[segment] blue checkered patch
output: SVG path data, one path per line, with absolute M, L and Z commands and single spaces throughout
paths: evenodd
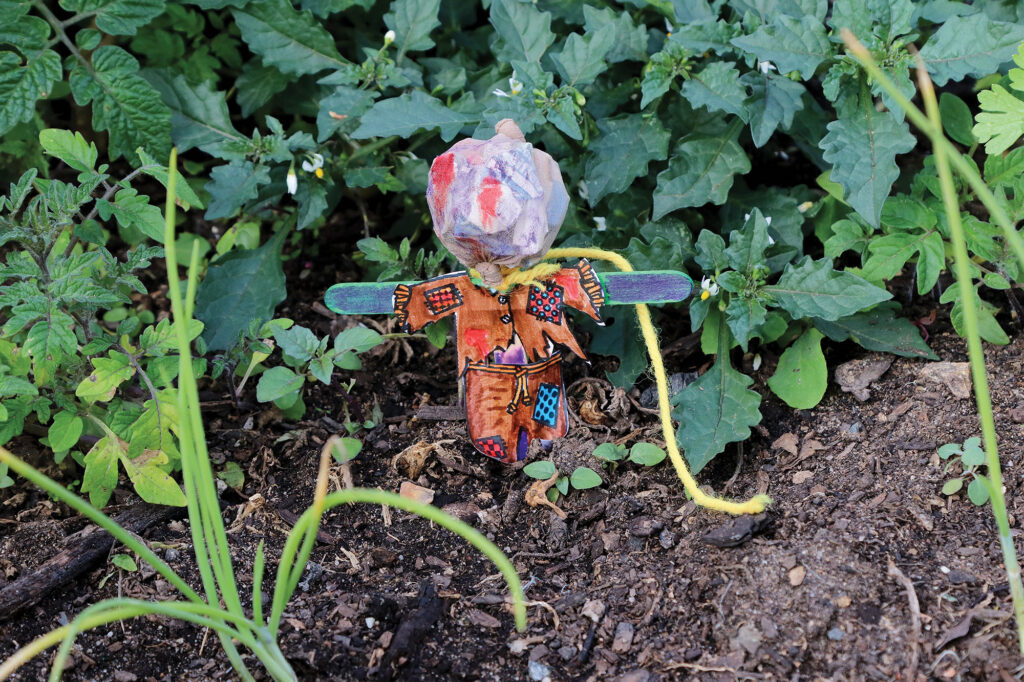
M 557 422 L 560 392 L 560 387 L 554 384 L 546 383 L 542 383 L 538 389 L 536 397 L 536 403 L 532 418 L 536 421 L 541 423 L 551 428 L 555 427 Z

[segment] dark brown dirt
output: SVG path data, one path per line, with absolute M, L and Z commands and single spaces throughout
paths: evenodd
M 467 517 L 511 556 L 532 600 L 528 632 L 515 633 L 502 581 L 494 567 L 460 540 L 417 518 L 368 506 L 340 508 L 328 514 L 304 584 L 286 611 L 281 647 L 302 680 L 375 680 L 384 661 L 397 679 L 424 680 L 716 680 L 1013 679 L 1019 668 L 1009 597 L 990 510 L 973 506 L 962 493 L 948 499 L 939 492 L 946 478 L 935 447 L 979 433 L 973 403 L 921 378 L 925 362 L 897 359 L 863 402 L 833 386 L 817 409 L 796 412 L 767 397 L 762 426 L 738 456 L 735 448 L 720 456 L 699 478 L 713 490 L 741 498 L 766 489 L 775 500 L 769 521 L 742 536 L 738 547 L 712 547 L 700 538 L 733 522 L 688 503 L 668 464 L 647 470 L 625 463 L 599 488 L 559 500 L 568 518 L 520 503 L 530 480 L 518 470 L 483 461 L 465 440 L 463 423 L 412 419 L 418 406 L 454 404 L 456 388 L 451 350 L 437 353 L 419 338 L 375 350 L 357 380 L 350 407 L 369 414 L 376 400 L 385 416 L 350 469 L 356 485 L 396 490 L 404 479 L 392 466 L 394 456 L 420 441 L 440 443 L 450 467 L 433 455 L 416 482 L 435 491 L 434 504 Z M 269 593 L 277 556 L 291 523 L 310 501 L 320 447 L 344 417 L 340 390 L 316 385 L 305 421 L 288 425 L 261 405 L 237 410 L 226 401 L 210 405 L 206 419 L 214 461 L 238 461 L 247 473 L 242 495 L 227 491 L 225 513 L 244 601 L 250 600 L 253 553 L 259 540 L 267 541 Z M 214 637 L 190 625 L 156 617 L 103 628 L 81 636 L 66 680 L 200 680 L 235 679 Z M 57 552 L 64 537 L 82 527 L 63 507 L 21 484 L 0 493 L 0 586 Z M 147 571 L 120 575 L 108 565 L 12 620 L 0 623 L 0 658 L 105 596 L 171 599 L 170 586 Z M 1021 482 L 1024 339 L 1004 348 L 987 348 L 1010 513 L 1016 518 L 1024 504 Z M 628 406 L 608 407 L 613 396 L 590 381 L 574 390 L 576 408 L 585 390 L 609 416 L 606 427 L 580 423 L 556 446 L 556 462 L 586 462 L 596 442 L 657 440 L 656 418 Z M 176 521 L 148 532 L 145 538 L 197 587 L 187 524 Z M 328 333 L 354 322 L 315 313 L 313 295 L 278 312 Z M 415 649 L 388 656 L 402 626 L 431 613 L 431 587 L 441 603 Z M 941 332 L 932 344 L 945 361 L 966 361 L 961 339 Z M 921 632 L 913 633 L 907 591 L 890 572 L 890 561 L 909 579 L 920 605 Z M 45 679 L 46 656 L 24 669 L 18 680 Z M 603 371 L 577 363 L 569 368 L 567 382 Z M 670 371 L 693 371 L 693 358 L 669 356 Z M 27 439 L 11 445 L 32 452 Z M 839 348 L 829 362 L 848 359 Z

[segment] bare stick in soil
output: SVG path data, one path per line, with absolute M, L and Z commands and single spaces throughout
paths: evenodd
M 432 583 L 428 581 L 421 585 L 416 609 L 399 625 L 389 648 L 382 661 L 377 679 L 386 682 L 392 679 L 398 667 L 403 665 L 403 659 L 412 659 L 417 656 L 424 638 L 439 618 L 442 611 L 442 603 Z
M 67 538 L 68 546 L 33 572 L 0 589 L 0 621 L 6 620 L 25 608 L 37 603 L 50 592 L 67 584 L 102 561 L 108 554 L 114 542 L 113 536 L 93 525 Z M 184 516 L 184 508 L 153 505 L 143 503 L 132 506 L 113 520 L 132 533 L 139 534 L 151 526 Z
M 907 594 L 908 604 L 911 614 L 911 631 L 909 636 L 910 642 L 911 658 L 904 677 L 908 680 L 916 679 L 916 672 L 918 667 L 919 653 L 919 646 L 921 635 L 921 613 L 918 598 L 912 582 L 895 564 L 890 557 L 888 561 L 888 575 L 896 579 L 904 588 Z

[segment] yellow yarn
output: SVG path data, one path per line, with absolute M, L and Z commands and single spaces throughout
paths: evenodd
M 737 515 L 761 513 L 772 502 L 768 495 L 757 495 L 744 502 L 732 502 L 709 495 L 702 491 L 687 467 L 679 451 L 672 424 L 667 378 L 655 330 L 648 306 L 642 303 L 636 305 L 638 319 L 656 379 L 659 408 L 663 432 L 669 457 L 684 487 L 698 506 Z M 623 271 L 630 272 L 634 269 L 627 259 L 617 253 L 595 248 L 563 248 L 550 250 L 544 258 L 563 259 L 583 258 L 608 261 Z M 530 273 L 541 266 L 536 266 L 523 273 Z
M 492 288 L 504 293 L 520 285 L 542 286 L 543 281 L 560 270 L 562 266 L 556 263 L 547 263 L 543 262 L 526 269 L 501 267 L 502 283 Z M 470 274 L 472 278 L 480 280 L 482 276 L 474 269 L 470 269 Z

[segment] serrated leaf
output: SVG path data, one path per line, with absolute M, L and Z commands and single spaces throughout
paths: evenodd
M 74 413 L 65 410 L 54 415 L 53 421 L 48 430 L 47 437 L 51 448 L 56 452 L 68 451 L 77 444 L 83 430 L 84 424 L 83 419 Z
M 982 110 L 976 117 L 977 122 L 973 129 L 973 133 L 980 141 L 985 143 L 985 151 L 989 156 L 1000 155 L 1016 142 L 1024 133 L 1024 102 L 996 83 L 991 90 L 983 90 L 978 95 L 979 104 Z
M 719 352 L 714 365 L 703 375 L 671 399 L 674 406 L 672 416 L 681 423 L 676 435 L 679 445 L 683 448 L 692 473 L 698 474 L 713 457 L 723 451 L 728 443 L 746 440 L 750 435 L 750 429 L 761 421 L 760 406 L 761 396 L 748 388 L 754 382 L 750 378 L 734 369 L 729 361 L 728 350 L 730 345 L 729 332 L 724 327 L 724 316 L 719 327 Z
M 138 28 L 144 26 L 162 13 L 165 8 L 166 0 L 61 0 L 60 5 L 68 11 L 94 13 L 96 26 L 101 30 L 112 35 L 135 35 Z
M 639 377 L 648 368 L 648 360 L 645 349 L 641 340 L 636 315 L 630 307 L 619 307 L 614 313 L 605 316 L 604 326 L 599 326 L 586 317 L 581 326 L 592 334 L 589 351 L 597 354 L 614 356 L 620 358 L 618 367 L 614 372 L 606 370 L 605 375 L 614 386 L 630 389 Z
M 120 189 L 112 201 L 100 200 L 96 202 L 101 219 L 108 220 L 112 214 L 123 227 L 135 227 L 148 237 L 159 243 L 163 243 L 164 235 L 164 218 L 160 209 L 150 204 L 147 195 L 140 195 L 136 189 Z
M 98 357 L 90 359 L 94 369 L 91 374 L 81 381 L 75 391 L 75 395 L 88 403 L 106 402 L 112 399 L 119 385 L 132 377 L 136 371 L 127 358 L 123 353 L 111 352 L 110 357 Z
M 170 148 L 170 111 L 163 103 L 155 89 L 140 76 L 138 61 L 119 46 L 102 45 L 92 54 L 91 69 L 77 63 L 69 76 L 70 88 L 76 102 L 82 107 L 92 103 L 93 125 L 96 130 L 110 132 L 109 156 L 112 160 L 122 156 L 129 158 L 139 146 L 158 158 L 165 158 Z
M 271 402 L 298 392 L 305 382 L 304 378 L 286 367 L 277 366 L 269 369 L 261 374 L 257 387 L 257 398 L 259 402 Z
M 710 63 L 698 73 L 692 75 L 683 83 L 680 93 L 695 109 L 703 107 L 710 112 L 720 111 L 736 115 L 745 122 L 748 120 L 748 113 L 745 103 L 747 96 L 747 90 L 733 62 L 727 61 L 715 61 Z
M 920 330 L 904 318 L 896 317 L 892 305 L 880 306 L 870 311 L 857 313 L 831 322 L 816 317 L 813 321 L 816 327 L 834 341 L 840 342 L 851 339 L 866 349 L 904 356 L 937 360 L 938 358 L 921 337 Z
M 735 53 L 735 48 L 730 41 L 739 35 L 740 31 L 738 24 L 731 24 L 712 15 L 696 21 L 682 21 L 676 26 L 669 39 L 672 43 L 676 43 L 696 54 L 711 52 L 721 55 Z
M 725 202 L 736 174 L 742 174 L 750 171 L 750 160 L 736 139 L 740 128 L 736 124 L 724 134 L 716 137 L 688 136 L 673 151 L 667 169 L 659 173 L 653 199 L 653 219 L 657 220 L 670 212 L 679 208 L 704 206 L 707 202 L 719 205 Z
M 25 378 L 4 374 L 0 374 L 0 397 L 23 396 L 38 396 L 38 390 L 35 385 Z
M 373 104 L 379 93 L 346 86 L 338 86 L 332 93 L 320 101 L 319 110 L 317 116 L 317 142 L 324 142 L 340 130 L 350 132 L 356 128 L 362 116 Z
M 393 135 L 408 137 L 420 130 L 440 128 L 442 140 L 447 142 L 454 138 L 464 126 L 478 121 L 477 117 L 455 111 L 445 106 L 438 100 L 420 90 L 415 90 L 411 93 L 379 101 L 363 116 L 360 126 L 350 135 L 355 139 L 363 139 Z
M 55 129 L 43 129 L 39 134 L 40 144 L 45 152 L 63 161 L 70 167 L 81 171 L 88 172 L 93 170 L 98 157 L 98 153 L 95 143 L 86 141 L 81 133 Z
M 876 110 L 869 95 L 863 93 L 842 98 L 837 106 L 838 119 L 827 125 L 828 133 L 818 145 L 824 151 L 823 158 L 834 166 L 830 179 L 843 185 L 846 201 L 873 226 L 878 226 L 882 206 L 899 174 L 895 156 L 910 151 L 916 142 L 906 123 L 897 121 L 890 112 Z
M 198 197 L 181 172 L 175 171 L 176 178 L 175 193 L 178 200 L 185 206 L 186 210 L 190 207 L 204 208 L 205 204 Z M 168 168 L 159 164 L 141 148 L 136 150 L 142 164 L 140 171 L 156 179 L 167 189 L 169 174 Z M 162 243 L 162 235 L 160 240 Z
M 305 327 L 296 325 L 288 329 L 273 329 L 273 336 L 283 353 L 301 362 L 308 362 L 317 351 L 319 341 L 314 333 Z
M 215 167 L 210 173 L 211 181 L 206 184 L 206 189 L 212 197 L 204 217 L 208 220 L 231 217 L 247 202 L 257 197 L 260 187 L 270 182 L 269 170 L 266 166 L 247 160 L 232 160 L 229 164 Z
M 206 326 L 203 337 L 209 350 L 225 350 L 234 346 L 242 333 L 254 319 L 267 320 L 273 318 L 273 311 L 286 295 L 284 274 L 282 269 L 280 249 L 288 230 L 281 230 L 263 246 L 254 250 L 233 250 L 210 265 L 205 278 L 198 287 L 195 314 Z
M 730 330 L 740 347 L 746 352 L 750 337 L 755 334 L 759 326 L 765 322 L 767 310 L 761 302 L 753 298 L 739 295 L 733 295 L 726 309 L 726 319 Z
M 330 33 L 307 11 L 296 11 L 288 0 L 263 0 L 232 11 L 247 47 L 262 57 L 264 63 L 275 67 L 285 74 L 301 75 L 315 73 L 328 69 L 346 69 L 352 65 L 341 56 Z
M 899 36 L 907 34 L 913 29 L 915 8 L 911 0 L 836 0 L 833 4 L 829 24 L 837 34 L 844 28 L 851 30 L 862 42 L 866 41 L 872 36 L 876 36 L 882 44 L 889 45 Z
M 614 26 L 606 25 L 596 31 L 583 36 L 573 32 L 568 36 L 561 51 L 551 57 L 562 79 L 563 83 L 572 87 L 581 88 L 594 82 L 596 78 L 607 70 L 608 64 L 604 58 L 614 44 L 615 30 Z
M 828 374 L 825 360 L 820 344 L 823 335 L 817 329 L 809 328 L 790 346 L 784 351 L 774 374 L 767 382 L 772 391 L 795 409 L 810 409 L 820 402 L 826 390 Z
M 764 74 L 752 73 L 744 76 L 751 86 L 751 94 L 744 102 L 749 120 L 752 140 L 757 148 L 763 146 L 777 129 L 788 130 L 792 124 L 794 115 L 803 108 L 803 95 L 807 91 L 801 83 L 769 72 Z
M 190 84 L 184 76 L 169 69 L 148 69 L 142 73 L 147 81 L 160 92 L 161 98 L 171 111 L 171 135 L 181 154 L 196 147 L 214 156 L 225 159 L 240 158 L 245 154 L 239 150 L 248 140 L 237 131 L 231 122 L 224 93 L 216 91 L 210 83 Z
M 46 319 L 36 322 L 29 331 L 24 341 L 23 348 L 36 362 L 54 366 L 60 363 L 65 357 L 74 355 L 77 349 L 77 339 L 73 330 L 76 324 L 74 319 L 66 313 L 56 308 L 51 308 Z
M 570 477 L 570 483 L 574 489 L 583 490 L 593 488 L 601 485 L 603 481 L 598 473 L 587 467 L 577 467 L 572 473 Z
M 752 34 L 731 39 L 732 44 L 755 55 L 759 61 L 772 62 L 778 69 L 780 73 L 799 71 L 803 80 L 810 80 L 819 64 L 834 55 L 834 50 L 827 37 L 823 23 L 811 16 L 804 16 L 797 18 L 785 15 L 779 15 L 772 24 L 765 24 Z
M 425 51 L 433 47 L 435 43 L 429 36 L 432 31 L 441 25 L 437 17 L 440 7 L 440 0 L 394 0 L 390 6 L 390 10 L 383 18 L 387 28 L 395 31 L 395 44 L 399 51 L 396 62 L 401 63 L 403 55 L 410 51 Z
M 136 491 L 143 500 L 152 504 L 156 504 L 181 507 L 186 505 L 187 501 L 182 490 L 164 469 L 169 464 L 168 455 L 161 451 L 147 449 L 134 459 L 127 456 L 127 452 L 121 455 L 121 462 Z
M 917 256 L 917 289 L 919 294 L 925 294 L 935 285 L 941 272 L 945 269 L 945 247 L 942 237 L 936 229 L 914 234 L 905 232 L 896 232 L 873 239 L 868 247 L 870 255 L 864 264 L 862 275 L 867 279 L 874 281 L 891 279 L 897 275 L 912 257 Z
M 749 214 L 742 228 L 731 232 L 729 236 L 730 245 L 724 252 L 729 265 L 733 270 L 748 276 L 753 276 L 758 268 L 763 267 L 767 262 L 766 253 L 770 245 L 768 230 L 768 222 L 758 208 L 753 208 Z
M 650 443 L 640 442 L 633 445 L 629 453 L 629 461 L 645 466 L 655 466 L 664 460 L 667 455 L 663 449 Z
M 61 80 L 63 72 L 59 55 L 52 50 L 46 49 L 34 53 L 22 63 L 22 59 L 13 52 L 0 52 L 0 134 L 6 133 L 17 124 L 31 120 L 35 113 L 35 104 L 38 99 L 48 96 L 54 83 Z
M 583 5 L 584 24 L 585 30 L 588 34 L 593 33 L 605 26 L 612 26 L 614 30 L 614 35 L 611 48 L 605 56 L 608 62 L 613 63 L 630 60 L 635 61 L 647 61 L 647 34 L 646 27 L 642 25 L 636 25 L 628 12 L 618 12 L 610 8 L 598 9 L 589 5 Z
M 605 196 L 625 192 L 636 178 L 647 175 L 649 161 L 661 161 L 666 160 L 670 135 L 656 116 L 646 118 L 639 114 L 628 115 L 600 120 L 597 125 L 603 134 L 590 143 L 585 174 L 589 203 L 592 208 Z
M 537 62 L 555 39 L 555 35 L 551 30 L 551 14 L 547 12 L 539 12 L 533 4 L 519 2 L 515 0 L 494 0 L 491 5 L 489 20 L 502 40 L 502 45 L 494 54 L 498 60 L 506 62 L 514 61 Z
M 764 287 L 763 291 L 774 297 L 780 307 L 786 310 L 794 319 L 816 317 L 829 321 L 834 321 L 891 298 L 891 293 L 851 273 L 834 270 L 830 259 L 826 258 L 815 261 L 806 256 L 798 265 L 789 264 L 776 284 Z
M 1001 64 L 1012 57 L 1018 45 L 1024 38 L 1024 24 L 1008 22 L 993 21 L 983 11 L 969 16 L 953 16 L 944 22 L 921 49 L 920 55 L 936 86 L 943 86 L 949 81 L 961 81 L 967 76 L 983 76 L 995 72 Z
M 554 464 L 549 461 L 537 461 L 526 465 L 523 469 L 523 473 L 532 478 L 543 480 L 547 480 L 554 476 L 557 471 Z

